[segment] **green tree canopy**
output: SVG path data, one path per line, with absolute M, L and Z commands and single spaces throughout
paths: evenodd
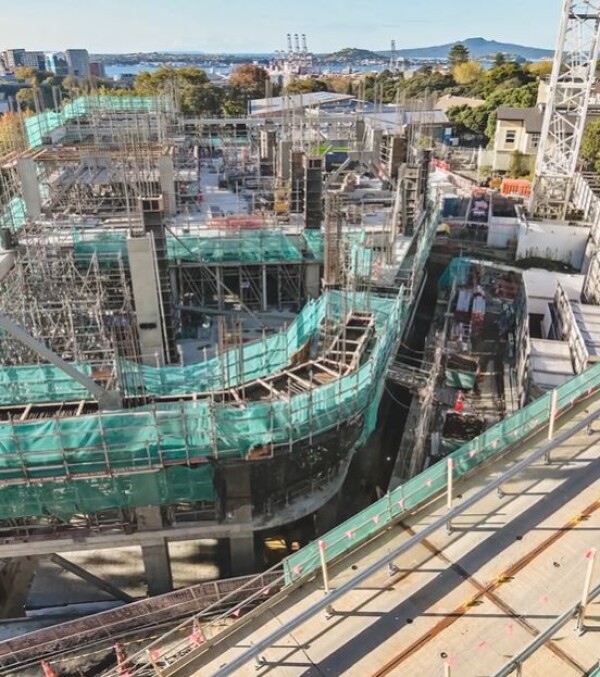
M 593 120 L 586 125 L 580 153 L 580 158 L 587 166 L 590 169 L 600 172 L 600 120 Z
M 453 68 L 462 63 L 469 61 L 470 57 L 470 53 L 467 47 L 461 43 L 456 43 L 450 50 L 448 58 L 450 64 L 452 68 Z

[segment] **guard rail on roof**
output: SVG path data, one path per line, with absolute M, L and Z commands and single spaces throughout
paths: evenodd
M 325 558 L 328 563 L 341 558 L 391 526 L 405 515 L 422 507 L 446 490 L 448 459 L 444 459 L 323 536 Z M 453 462 L 453 477 L 457 480 L 465 477 L 547 427 L 550 419 L 553 396 L 548 393 L 509 418 L 494 426 L 450 455 Z M 161 660 L 155 665 L 141 666 L 132 671 L 132 677 L 141 677 L 148 674 L 174 673 L 178 662 L 209 648 L 213 642 L 235 631 L 235 625 L 224 631 L 216 626 L 224 620 L 202 624 L 201 619 L 194 617 L 179 626 L 176 632 L 180 639 L 174 642 L 175 631 L 168 637 L 161 637 L 150 645 L 149 651 L 156 651 Z M 555 416 L 560 416 L 600 389 L 600 363 L 569 381 L 555 391 Z M 301 584 L 317 573 L 321 567 L 319 543 L 315 542 L 283 560 L 285 583 L 282 594 Z M 244 610 L 254 609 L 242 617 L 243 624 L 260 612 L 263 607 L 254 608 L 256 598 L 254 594 L 227 613 L 230 618 L 238 618 Z M 166 639 L 170 640 L 168 650 L 164 650 Z M 145 654 L 138 654 L 138 660 L 145 660 Z

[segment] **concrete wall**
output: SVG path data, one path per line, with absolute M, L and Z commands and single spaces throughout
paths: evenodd
M 516 258 L 519 260 L 534 257 L 547 259 L 568 264 L 578 271 L 582 270 L 589 236 L 589 228 L 553 224 L 546 222 L 521 224 L 519 231 L 519 239 Z
M 519 220 L 515 217 L 493 217 L 489 225 L 487 243 L 488 246 L 498 248 L 508 248 L 510 242 L 518 239 L 520 224 Z

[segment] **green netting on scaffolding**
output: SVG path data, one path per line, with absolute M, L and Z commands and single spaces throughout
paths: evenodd
M 55 402 L 93 399 L 89 391 L 59 368 L 48 364 L 6 367 L 0 368 L 0 404 L 7 405 L 47 402 Z M 89 364 L 83 363 L 77 363 L 72 365 L 87 376 L 91 375 L 92 370 Z
M 304 238 L 310 251 L 316 260 L 320 261 L 324 261 L 324 234 L 318 230 L 304 230 Z
M 306 439 L 336 427 L 346 421 L 359 416 L 364 417 L 363 440 L 375 429 L 377 409 L 383 388 L 383 377 L 402 330 L 407 308 L 401 293 L 396 299 L 376 298 L 361 294 L 330 292 L 315 307 L 325 306 L 327 316 L 342 319 L 351 311 L 370 311 L 376 318 L 376 340 L 367 360 L 358 370 L 311 391 L 278 400 L 218 404 L 210 398 L 172 403 L 164 403 L 128 410 L 75 417 L 0 423 L 0 481 L 31 483 L 32 486 L 61 477 L 79 481 L 90 476 L 156 471 L 177 465 L 190 468 L 213 458 L 244 458 L 253 447 L 271 445 L 280 446 Z M 314 330 L 316 319 L 310 319 L 304 329 L 296 328 L 300 333 L 298 344 Z
M 246 383 L 279 371 L 290 363 L 294 355 L 306 345 L 316 334 L 326 312 L 326 297 L 307 303 L 299 314 L 286 330 L 257 341 L 245 344 L 240 348 L 231 349 L 216 357 L 201 363 L 182 367 L 164 367 L 160 368 L 123 361 L 119 363 L 120 380 L 126 394 L 134 396 L 144 392 L 149 395 L 156 396 L 177 395 L 189 393 L 206 393 L 226 389 Z
M 50 136 L 56 130 L 72 120 L 95 113 L 108 112 L 130 112 L 134 113 L 161 112 L 167 112 L 173 109 L 171 102 L 166 98 L 158 97 L 130 96 L 103 96 L 85 96 L 79 97 L 68 103 L 58 112 L 48 111 L 29 117 L 25 119 L 25 128 L 28 144 L 30 149 L 36 148 L 44 144 L 45 138 Z
M 196 261 L 211 263 L 263 263 L 286 262 L 300 262 L 304 259 L 301 252 L 283 232 L 273 230 L 261 229 L 227 235 L 219 235 L 212 237 L 200 237 L 189 235 L 167 238 L 168 255 L 171 260 Z
M 260 229 L 233 235 L 204 236 L 183 235 L 175 237 L 167 235 L 168 258 L 172 261 L 199 262 L 209 264 L 217 264 L 303 262 L 303 255 L 291 238 L 279 231 Z M 80 231 L 73 231 L 74 250 L 76 259 L 86 261 L 96 254 L 100 263 L 114 263 L 121 257 L 127 261 L 127 241 L 125 233 L 106 233 L 90 236 Z
M 466 285 L 468 281 L 471 264 L 469 259 L 459 257 L 452 260 L 440 278 L 438 285 L 440 289 L 451 289 L 455 281 L 458 286 Z
M 170 505 L 178 502 L 215 501 L 215 493 L 213 480 L 214 470 L 211 464 L 206 463 L 196 467 L 173 467 L 156 472 L 130 475 L 26 485 L 4 486 L 0 491 L 0 519 L 4 520 L 53 514 L 67 522 L 76 513 L 93 513 L 113 508 L 132 508 L 150 505 Z
M 423 270 L 429 257 L 432 245 L 435 238 L 438 226 L 440 222 L 440 217 L 438 213 L 429 217 L 424 226 L 424 228 L 418 240 L 413 263 L 413 270 Z
M 0 215 L 0 228 L 6 228 L 14 232 L 18 231 L 26 220 L 26 208 L 25 201 L 19 197 L 13 197 L 10 201 L 3 209 Z
M 366 247 L 362 244 L 353 244 L 351 248 L 351 272 L 354 277 L 363 278 L 369 278 L 372 274 L 375 255 L 374 250 Z
M 327 561 L 331 561 L 351 551 L 360 544 L 376 535 L 403 515 L 428 502 L 447 489 L 447 459 L 443 459 L 359 513 L 329 532 L 320 539 L 325 543 L 325 554 Z M 453 474 L 455 479 L 461 479 L 517 444 L 523 442 L 548 424 L 550 414 L 551 394 L 547 394 L 491 428 L 478 437 L 462 445 L 447 456 L 453 461 Z M 600 388 L 600 363 L 556 389 L 558 393 L 557 404 L 559 411 L 567 409 Z M 314 542 L 284 560 L 285 582 L 290 583 L 320 569 L 320 554 L 318 542 Z
M 106 263 L 113 264 L 121 260 L 128 261 L 127 236 L 123 233 L 108 232 L 96 234 L 93 236 L 86 236 L 83 231 L 75 229 L 72 234 L 75 260 L 88 263 L 95 254 L 100 264 Z
M 156 367 L 123 361 L 119 363 L 120 380 L 125 393 L 134 397 L 144 392 L 152 396 L 169 396 L 193 393 L 208 393 L 231 388 L 275 373 L 288 366 L 296 354 L 317 335 L 319 328 L 326 316 L 335 321 L 341 321 L 350 309 L 367 310 L 374 313 L 379 327 L 387 322 L 387 313 L 393 304 L 389 299 L 374 297 L 368 300 L 362 295 L 330 292 L 305 306 L 286 330 L 228 351 L 206 362 L 182 367 Z

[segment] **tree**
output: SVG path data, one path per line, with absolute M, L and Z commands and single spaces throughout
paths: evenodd
M 21 151 L 25 145 L 22 117 L 19 113 L 8 112 L 0 116 L 0 154 L 4 154 L 13 151 Z
M 600 120 L 593 120 L 586 125 L 581 147 L 580 156 L 590 170 L 600 171 Z
M 553 66 L 553 60 L 544 60 L 536 63 L 531 64 L 527 67 L 530 73 L 535 76 L 539 78 L 546 78 L 550 76 L 552 72 Z
M 285 89 L 285 94 L 302 94 L 316 92 L 324 92 L 328 91 L 328 86 L 326 81 L 312 78 L 295 79 L 287 85 Z
M 526 156 L 518 150 L 512 153 L 511 159 L 508 171 L 509 176 L 512 178 L 522 178 L 529 175 L 531 170 L 528 164 Z
M 506 62 L 506 58 L 504 54 L 500 52 L 498 52 L 495 57 L 494 62 L 494 67 L 503 66 Z
M 497 66 L 493 66 L 485 75 L 484 91 L 483 92 L 486 99 L 497 89 L 502 85 L 508 88 L 520 87 L 535 81 L 534 76 L 526 69 L 516 62 L 507 62 Z
M 470 58 L 470 54 L 468 48 L 461 43 L 456 43 L 451 49 L 449 53 L 448 59 L 451 66 L 453 68 L 459 64 L 467 62 Z
M 453 69 L 453 76 L 457 84 L 462 85 L 466 85 L 471 84 L 481 79 L 484 74 L 484 68 L 476 61 L 470 60 L 472 61 L 463 62 L 456 65 Z
M 264 95 L 266 82 L 268 81 L 269 76 L 266 70 L 259 66 L 250 64 L 246 64 L 237 67 L 232 73 L 229 79 L 230 86 L 253 91 Z
M 135 89 L 138 94 L 145 95 L 153 95 L 169 93 L 175 88 L 196 87 L 200 87 L 210 82 L 204 70 L 191 66 L 180 68 L 175 68 L 167 66 L 163 66 L 152 72 L 142 72 L 136 77 L 135 84 Z

